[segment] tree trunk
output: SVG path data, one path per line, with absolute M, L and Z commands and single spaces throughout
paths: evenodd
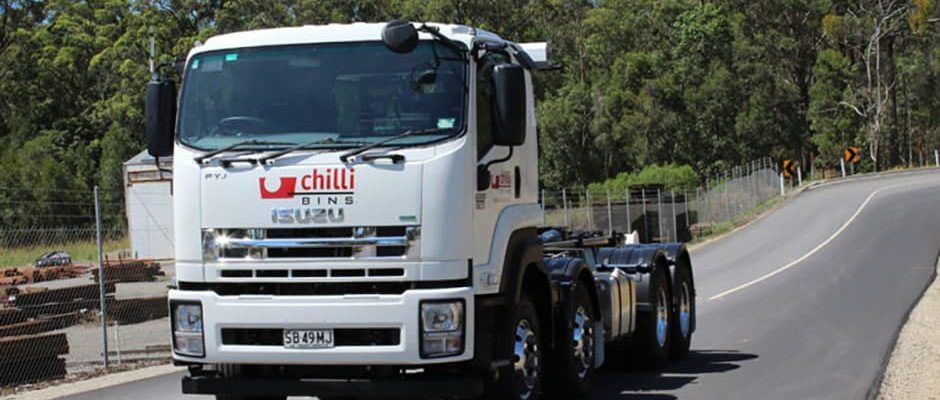
M 897 85 L 897 70 L 895 52 L 895 38 L 891 35 L 887 41 L 887 71 L 888 85 L 886 89 L 890 98 L 890 125 L 887 131 L 889 136 L 888 151 L 889 157 L 888 166 L 896 166 L 901 164 L 901 138 L 903 135 L 899 119 L 898 106 L 898 98 L 897 93 L 899 89 Z

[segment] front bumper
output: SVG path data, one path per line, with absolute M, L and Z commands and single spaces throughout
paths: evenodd
M 174 354 L 174 360 L 185 363 L 226 364 L 291 365 L 423 365 L 466 361 L 473 358 L 474 324 L 473 290 L 469 287 L 439 289 L 409 290 L 400 295 L 289 296 L 250 295 L 234 296 L 220 296 L 211 291 L 190 291 L 170 290 L 169 301 L 198 302 L 202 304 L 205 339 L 205 357 L 191 357 Z M 282 346 L 260 345 L 234 345 L 222 343 L 222 328 L 251 329 L 380 329 L 391 328 L 400 329 L 399 345 L 379 346 L 339 346 L 329 349 L 287 349 Z M 463 353 L 456 356 L 427 359 L 420 358 L 420 344 L 419 309 L 421 301 L 461 299 L 465 301 L 465 347 Z

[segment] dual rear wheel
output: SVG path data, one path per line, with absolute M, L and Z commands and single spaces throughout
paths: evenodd
M 669 279 L 669 275 L 664 268 L 655 268 L 649 274 L 648 298 L 638 300 L 647 302 L 648 308 L 637 312 L 637 330 L 630 351 L 643 367 L 652 368 L 661 368 L 671 359 L 676 360 L 688 357 L 694 325 L 695 303 L 693 284 L 690 271 L 684 267 L 674 269 L 671 285 Z

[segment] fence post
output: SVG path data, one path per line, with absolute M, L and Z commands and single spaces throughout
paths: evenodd
M 657 213 L 658 231 L 660 243 L 663 243 L 663 233 L 664 231 L 662 219 L 663 219 L 662 210 L 662 197 L 661 199 L 662 191 L 660 188 L 657 188 Z
M 674 242 L 679 242 L 678 235 L 677 223 L 676 208 L 676 202 L 675 191 L 672 189 L 670 193 L 671 197 L 672 219 L 673 231 L 673 236 Z
M 648 216 L 646 204 L 646 197 L 645 187 L 641 189 L 642 203 L 643 218 L 644 230 L 644 235 L 647 235 L 647 240 L 651 241 L 652 237 L 650 234 L 648 220 Z
M 591 197 L 589 189 L 585 189 L 585 200 L 587 204 L 586 209 L 587 210 L 588 228 L 589 231 L 594 231 L 594 226 L 592 206 L 593 206 Z
M 541 207 L 542 227 L 546 226 L 546 199 L 545 195 L 546 193 L 544 189 L 542 189 L 541 192 Z
M 563 202 L 564 214 L 565 227 L 566 229 L 570 229 L 571 227 L 569 217 L 568 205 L 567 200 L 566 189 L 562 189 L 562 198 Z
M 756 207 L 759 203 L 758 182 L 756 174 L 759 171 L 759 167 L 756 161 L 752 161 L 751 164 L 750 185 L 750 189 L 751 201 L 752 207 Z
M 705 218 L 710 224 L 713 220 L 710 205 L 711 204 L 710 199 L 710 181 L 708 177 L 706 177 L 704 196 L 705 194 Z
M 689 193 L 687 189 L 684 192 L 685 211 L 686 229 L 688 229 L 691 237 L 691 228 L 690 220 L 689 201 L 690 203 L 689 197 Z
M 612 217 L 611 200 L 610 191 L 609 187 L 606 191 L 607 203 L 607 207 L 608 229 L 608 233 L 609 235 L 613 235 L 613 226 Z
M 627 230 L 628 235 L 633 232 L 632 227 L 631 213 L 630 206 L 630 189 L 626 187 L 625 192 L 625 198 L 626 218 L 627 225 L 626 223 Z
M 103 231 L 101 217 L 100 192 L 100 188 L 95 185 L 94 190 L 96 228 L 98 264 L 99 295 L 102 329 L 103 351 L 103 365 L 106 370 L 109 366 L 108 352 L 107 317 L 106 299 L 105 286 L 105 271 L 103 261 L 104 257 L 103 252 Z
M 724 220 L 728 220 L 731 219 L 731 214 L 730 187 L 731 181 L 729 178 L 729 174 L 726 170 L 725 175 L 725 182 L 723 186 L 724 192 L 725 217 Z

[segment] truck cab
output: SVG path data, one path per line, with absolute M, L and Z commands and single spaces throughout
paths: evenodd
M 538 157 L 532 74 L 548 63 L 545 43 L 515 44 L 487 31 L 460 25 L 393 23 L 279 28 L 219 35 L 192 49 L 186 59 L 179 92 L 172 80 L 157 77 L 148 85 L 146 120 L 150 153 L 158 157 L 172 155 L 176 278 L 169 297 L 173 362 L 190 367 L 182 391 L 228 398 L 299 395 L 537 398 L 548 389 L 546 375 L 566 365 L 549 361 L 556 336 L 571 336 L 560 305 L 574 282 L 588 291 L 591 349 L 580 356 L 590 369 L 602 362 L 604 331 L 595 273 L 589 264 L 553 276 L 539 236 Z

